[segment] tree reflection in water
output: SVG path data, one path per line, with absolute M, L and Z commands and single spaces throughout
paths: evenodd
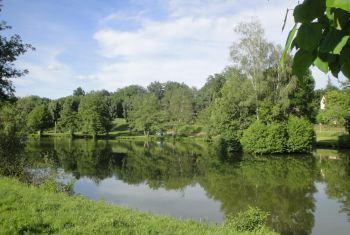
M 198 184 L 206 191 L 207 196 L 221 203 L 221 210 L 225 215 L 234 214 L 245 210 L 250 206 L 256 206 L 270 213 L 270 226 L 283 234 L 310 234 L 315 223 L 314 219 L 315 203 L 314 195 L 316 191 L 315 182 L 321 181 L 326 183 L 329 197 L 335 198 L 341 202 L 350 219 L 350 182 L 349 178 L 350 168 L 350 155 L 346 153 L 337 154 L 340 160 L 333 160 L 322 158 L 322 154 L 328 155 L 319 151 L 313 156 L 265 156 L 233 155 L 228 154 L 221 142 L 209 144 L 199 142 L 171 143 L 126 141 L 106 141 L 45 139 L 40 142 L 33 141 L 27 145 L 26 152 L 35 164 L 49 164 L 55 168 L 63 168 L 65 172 L 73 174 L 76 178 L 87 177 L 98 183 L 107 178 L 115 177 L 123 182 L 134 185 L 145 184 L 154 189 L 177 190 L 182 191 L 188 186 Z

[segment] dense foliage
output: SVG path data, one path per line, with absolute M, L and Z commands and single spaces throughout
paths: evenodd
M 241 142 L 245 150 L 258 154 L 271 153 L 283 153 L 287 152 L 292 153 L 303 153 L 311 151 L 314 142 L 315 136 L 313 127 L 311 123 L 305 119 L 292 116 L 290 116 L 287 122 L 284 123 L 274 122 L 266 124 L 258 120 L 253 123 L 249 128 L 245 130 L 241 139 Z
M 48 110 L 48 107 L 45 105 L 39 105 L 41 106 L 37 106 L 29 113 L 27 121 L 27 126 L 29 129 L 29 130 L 33 132 L 38 131 L 41 133 L 44 130 L 50 127 L 52 123 L 52 118 Z
M 350 90 L 346 89 L 341 90 L 332 90 L 326 93 L 324 97 L 326 101 L 325 105 L 325 109 L 319 111 L 318 120 L 321 123 L 331 125 L 336 125 L 336 126 L 340 125 L 344 126 L 350 135 Z
M 305 0 L 295 7 L 293 12 L 295 24 L 288 37 L 285 50 L 296 48 L 296 52 L 293 63 L 293 73 L 301 77 L 306 73 L 308 68 L 313 64 L 326 74 L 329 70 L 336 78 L 340 72 L 350 79 L 350 26 L 349 22 L 350 16 L 350 4 L 348 0 Z M 284 57 L 281 62 L 284 63 Z
M 307 152 L 311 152 L 313 144 L 315 141 L 315 134 L 313 126 L 310 122 L 305 119 L 293 116 L 290 116 L 288 120 L 287 127 L 287 136 L 288 134 L 287 148 L 288 152 L 299 153 Z
M 26 124 L 24 120 L 21 117 L 18 110 L 9 104 L 0 107 L 0 166 L 0 175 L 11 176 L 16 176 L 21 179 L 24 175 L 24 168 L 26 165 L 26 160 L 22 153 L 24 146 L 24 142 L 26 138 L 25 126 Z
M 241 139 L 242 144 L 245 150 L 255 153 L 259 154 L 268 153 L 282 153 L 286 152 L 287 134 L 286 129 L 284 125 L 276 122 L 270 123 L 268 125 L 258 120 L 257 119 L 250 127 L 244 131 L 243 136 Z

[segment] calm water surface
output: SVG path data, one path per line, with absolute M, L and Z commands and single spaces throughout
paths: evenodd
M 76 140 L 43 139 L 39 141 L 30 141 L 26 148 L 26 152 L 39 168 L 50 167 L 76 180 L 74 190 L 75 194 L 82 194 L 94 200 L 103 200 L 137 209 L 180 218 L 190 218 L 201 221 L 223 222 L 227 216 L 246 210 L 250 206 L 256 206 L 270 213 L 269 226 L 282 234 L 350 234 L 350 152 L 331 150 L 316 150 L 312 155 L 288 156 L 228 156 L 220 144 L 207 144 L 200 142 L 179 143 L 135 142 Z

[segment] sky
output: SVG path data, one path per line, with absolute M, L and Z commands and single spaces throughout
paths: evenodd
M 292 8 L 297 4 L 298 0 L 134 0 L 59 0 L 55 1 L 43 0 L 3 0 L 3 9 L 0 14 L 1 20 L 5 20 L 12 28 L 7 34 L 19 34 L 24 42 L 32 44 L 36 49 L 20 57 L 16 63 L 16 67 L 29 69 L 29 74 L 14 81 L 17 96 L 37 95 L 54 99 L 72 94 L 73 90 L 80 86 L 86 91 L 105 89 L 109 91 L 115 91 L 119 88 L 134 84 L 146 86 L 153 81 L 177 81 L 199 88 L 204 85 L 209 75 L 222 72 L 225 67 L 230 65 L 229 50 L 231 44 L 238 38 L 233 29 L 240 22 L 256 17 L 260 20 L 265 30 L 265 36 L 269 41 L 283 45 L 293 24 L 293 17 L 289 15 L 285 31 L 281 31 L 287 7 Z M 312 69 L 317 88 L 323 88 L 327 82 L 327 76 L 316 69 Z

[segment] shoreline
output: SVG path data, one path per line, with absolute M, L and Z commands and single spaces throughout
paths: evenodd
M 118 205 L 113 205 L 103 201 L 96 201 L 80 196 L 70 196 L 64 193 L 56 193 L 45 191 L 44 189 L 24 184 L 13 178 L 0 177 L 0 188 L 5 190 L 0 190 L 0 211 L 2 232 L 6 234 L 27 233 L 47 233 L 64 234 L 68 233 L 79 234 L 276 234 L 265 226 L 249 231 L 242 231 L 237 228 L 236 222 L 229 222 L 225 224 L 200 223 L 192 220 L 183 220 L 166 216 L 157 215 L 128 208 Z M 249 219 L 244 219 L 244 223 L 250 223 Z M 249 213 L 245 216 L 249 218 Z

